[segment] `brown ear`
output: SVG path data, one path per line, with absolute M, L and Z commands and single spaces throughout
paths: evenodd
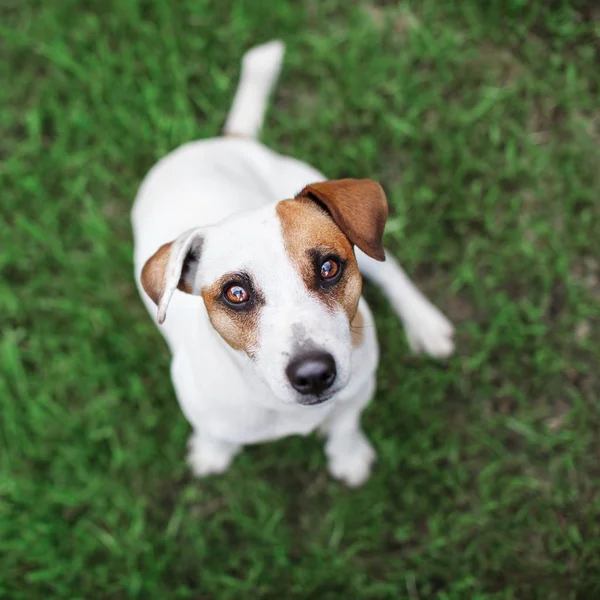
M 198 266 L 202 242 L 202 237 L 199 230 L 191 230 L 178 237 L 175 241 L 163 245 L 146 262 L 141 273 L 141 281 L 143 289 L 158 307 L 158 323 L 164 322 L 169 302 L 175 289 L 179 289 L 187 293 L 193 293 L 193 286 Z
M 380 261 L 385 261 L 385 255 L 382 240 L 385 224 L 388 214 L 387 200 L 381 185 L 373 180 L 342 179 L 317 183 L 306 186 L 295 198 L 300 199 L 306 199 L 315 201 L 324 206 L 338 226 L 350 241 L 370 257 Z

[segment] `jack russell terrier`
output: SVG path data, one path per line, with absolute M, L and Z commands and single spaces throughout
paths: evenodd
M 376 181 L 347 179 L 329 181 L 312 166 L 270 150 L 257 140 L 269 96 L 281 69 L 284 44 L 277 40 L 250 50 L 243 58 L 240 82 L 221 137 L 186 143 L 155 164 L 141 185 L 132 210 L 135 276 L 143 301 L 160 328 L 172 352 L 171 377 L 180 406 L 193 428 L 187 461 L 197 477 L 224 472 L 243 446 L 296 434 L 306 435 L 318 429 L 325 436 L 329 473 L 350 486 L 359 486 L 368 479 L 375 452 L 360 427 L 360 415 L 375 393 L 378 347 L 372 313 L 361 295 L 362 273 L 381 288 L 403 323 L 412 350 L 443 358 L 453 353 L 453 326 L 418 290 L 383 247 L 382 238 L 388 210 L 385 192 Z

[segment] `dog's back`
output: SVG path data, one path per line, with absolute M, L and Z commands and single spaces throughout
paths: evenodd
M 155 249 L 158 242 L 175 236 L 192 226 L 204 225 L 219 221 L 242 208 L 254 208 L 277 198 L 276 193 L 265 184 L 264 172 L 270 172 L 275 154 L 256 141 L 262 125 L 269 95 L 280 71 L 283 54 L 283 43 L 271 42 L 249 51 L 243 58 L 240 82 L 224 128 L 224 136 L 186 143 L 162 159 L 153 167 L 141 185 L 132 210 L 133 227 L 136 246 L 136 263 L 139 268 Z M 240 190 L 244 190 L 244 198 L 240 199 Z

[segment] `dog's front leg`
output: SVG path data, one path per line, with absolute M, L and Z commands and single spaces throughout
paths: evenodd
M 204 432 L 194 431 L 189 439 L 187 461 L 194 474 L 199 477 L 222 473 L 227 470 L 236 454 L 242 449 L 241 445 L 217 439 Z
M 325 450 L 328 460 L 328 467 L 332 476 L 352 487 L 357 487 L 363 484 L 369 478 L 372 464 L 376 457 L 375 451 L 360 427 L 360 416 L 363 409 L 372 398 L 375 388 L 374 377 L 363 387 L 354 399 L 337 407 L 321 427 L 321 431 L 327 435 Z
M 174 356 L 171 365 L 171 377 L 180 405 L 184 408 L 188 408 L 186 415 L 194 430 L 189 439 L 187 461 L 193 473 L 197 476 L 202 477 L 212 474 L 222 473 L 226 471 L 235 456 L 241 449 L 241 445 L 218 439 L 205 426 L 201 429 L 195 427 L 196 424 L 201 425 L 203 421 L 194 416 L 194 411 L 190 408 L 195 406 L 202 394 L 197 385 L 192 364 L 186 353 L 179 353 Z
M 393 256 L 386 250 L 386 262 L 378 262 L 372 259 L 357 248 L 356 255 L 361 273 L 381 288 L 404 325 L 410 346 L 414 352 L 425 352 L 433 357 L 446 358 L 454 352 L 454 344 L 453 340 L 454 328 L 448 319 L 425 297 L 411 280 Z

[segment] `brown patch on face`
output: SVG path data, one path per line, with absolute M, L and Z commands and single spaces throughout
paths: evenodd
M 248 289 L 250 285 L 234 275 L 225 275 L 213 284 L 202 289 L 202 294 L 210 321 L 214 328 L 227 343 L 231 347 L 236 350 L 242 350 L 252 358 L 258 341 L 258 327 L 260 306 L 264 305 L 264 300 L 258 291 Z M 251 296 L 247 307 L 237 309 L 226 304 L 223 299 L 223 288 L 231 281 L 239 282 L 248 291 Z
M 341 306 L 351 322 L 355 316 L 362 289 L 362 280 L 351 243 L 325 210 L 311 200 L 296 199 L 281 201 L 277 206 L 277 213 L 281 223 L 286 251 L 300 274 L 307 288 L 321 299 L 326 304 L 331 307 Z M 315 263 L 315 252 L 325 257 L 329 254 L 338 255 L 344 262 L 344 269 L 338 282 L 330 286 L 320 284 L 320 276 L 319 265 Z
M 358 309 L 354 318 L 351 323 L 351 338 L 352 346 L 357 347 L 361 345 L 363 341 L 364 337 L 363 331 L 364 327 L 364 319 L 362 313 Z

